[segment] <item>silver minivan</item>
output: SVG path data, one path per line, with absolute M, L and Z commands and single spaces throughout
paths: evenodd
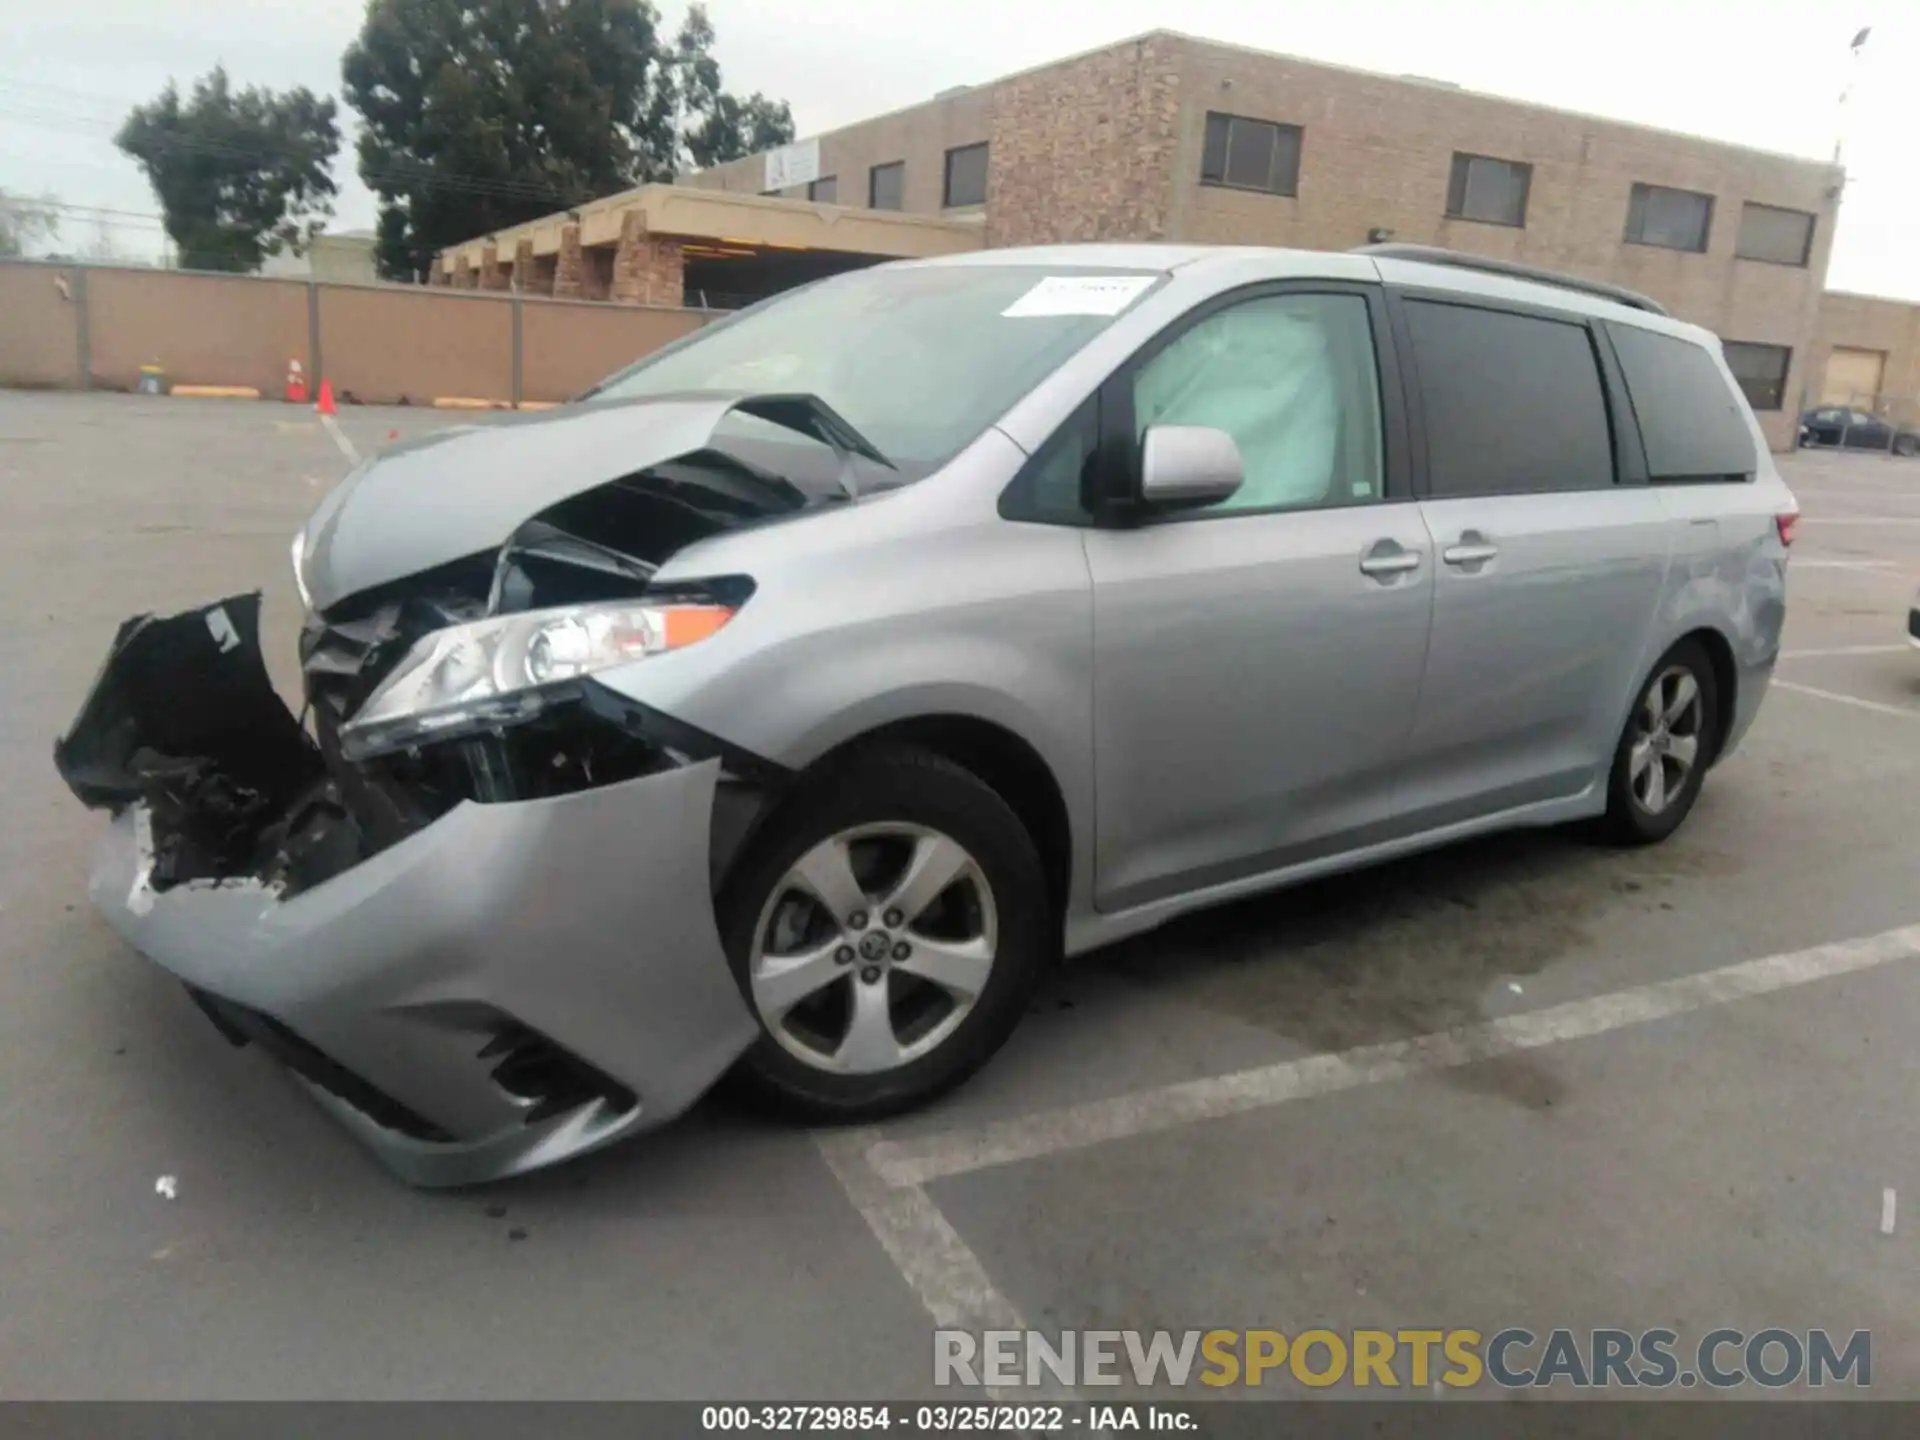
M 552 413 L 448 431 L 374 456 L 329 494 L 294 543 L 306 695 L 298 718 L 270 687 L 260 651 L 258 594 L 125 623 L 56 760 L 79 798 L 112 814 L 91 893 L 125 939 L 177 976 L 225 1035 L 274 1055 L 403 1178 L 454 1185 L 531 1169 L 670 1120 L 721 1079 L 814 1122 L 872 1118 L 925 1100 L 966 1078 L 1007 1039 L 1043 966 L 1208 905 L 1499 828 L 1586 822 L 1619 843 L 1666 838 L 1757 713 L 1778 651 L 1795 506 L 1712 335 L 1616 288 L 1438 252 L 1091 246 L 999 251 L 867 269 L 810 285 L 700 330 Z

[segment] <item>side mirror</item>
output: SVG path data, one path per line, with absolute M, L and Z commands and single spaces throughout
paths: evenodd
M 1234 439 L 1225 431 L 1210 427 L 1158 425 L 1147 428 L 1141 442 L 1140 469 L 1140 502 L 1151 508 L 1190 508 L 1215 503 L 1234 495 L 1244 482 L 1243 462 Z

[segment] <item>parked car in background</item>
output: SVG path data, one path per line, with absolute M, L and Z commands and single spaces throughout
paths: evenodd
M 126 623 L 55 760 L 81 802 L 111 812 L 91 893 L 118 932 L 182 981 L 223 1031 L 275 1055 L 397 1172 L 420 1185 L 478 1182 L 557 1161 L 671 1120 L 723 1076 L 809 1121 L 866 1121 L 932 1098 L 978 1069 L 1012 1032 L 1043 967 L 1205 906 L 1497 829 L 1588 821 L 1623 845 L 1666 839 L 1757 714 L 1778 652 L 1796 507 L 1713 335 L 1615 287 L 1402 246 L 1357 253 L 1104 245 L 984 252 L 837 275 L 701 329 L 553 413 L 440 434 L 372 456 L 328 496 L 293 544 L 309 729 L 275 695 L 259 648 L 258 594 Z
M 1800 440 L 1801 446 L 1823 446 L 1865 450 L 1888 451 L 1901 456 L 1920 454 L 1920 428 L 1910 425 L 1896 425 L 1862 410 L 1846 407 L 1827 406 L 1809 410 L 1801 417 Z

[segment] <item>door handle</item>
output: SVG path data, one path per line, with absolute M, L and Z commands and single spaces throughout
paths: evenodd
M 1363 555 L 1359 562 L 1359 571 L 1370 576 L 1389 576 L 1416 570 L 1422 561 L 1418 551 L 1397 550 L 1385 553 L 1370 553 Z
M 1459 566 L 1480 563 L 1493 559 L 1498 556 L 1498 548 L 1490 544 L 1480 543 L 1462 543 L 1446 548 L 1442 553 L 1443 560 L 1449 564 Z

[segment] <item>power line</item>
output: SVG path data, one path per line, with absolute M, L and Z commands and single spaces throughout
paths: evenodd
M 506 177 L 486 178 L 442 171 L 426 162 L 392 162 L 356 170 L 368 185 L 390 180 L 400 187 L 437 188 L 502 200 L 545 204 L 560 207 L 581 203 L 590 197 L 540 182 L 514 180 Z M 287 153 L 268 148 L 185 136 L 156 136 L 153 141 L 162 148 L 257 163 Z M 0 117 L 39 128 L 110 140 L 111 131 L 77 117 L 22 110 L 0 102 Z
M 83 100 L 104 108 L 109 108 L 118 111 L 127 108 L 126 102 L 94 92 L 77 90 L 18 79 L 12 76 L 0 75 L 0 88 L 25 90 Z
M 504 200 L 515 200 L 564 206 L 581 203 L 590 196 L 543 182 L 451 172 L 425 161 L 390 161 L 358 172 L 369 185 L 389 180 L 399 186 L 438 188 Z M 33 99 L 0 98 L 0 115 L 31 126 L 110 139 L 118 131 L 120 123 L 103 117 L 75 114 Z M 262 161 L 280 153 L 266 148 L 184 136 L 156 137 L 169 148 L 246 161 Z M 32 86 L 8 79 L 0 79 L 0 89 L 31 89 L 79 96 L 82 92 L 59 92 L 56 87 Z
M 122 217 L 163 223 L 164 217 L 154 212 L 142 212 L 47 199 L 27 200 L 21 201 L 27 208 L 75 212 L 89 215 Z

